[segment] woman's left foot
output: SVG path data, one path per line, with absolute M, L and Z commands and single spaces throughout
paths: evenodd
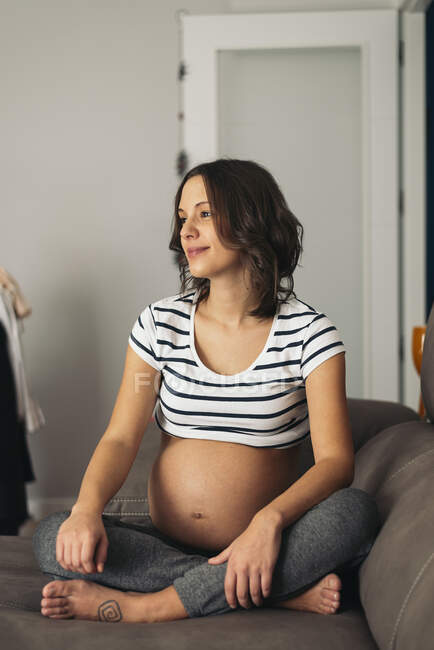
M 342 582 L 339 576 L 334 573 L 330 573 L 317 582 L 314 586 L 300 595 L 271 605 L 273 607 L 278 607 L 318 613 L 326 615 L 333 614 L 338 610 L 340 603 L 340 592 L 342 588 Z
M 69 580 L 55 580 L 46 584 L 42 590 L 41 613 L 45 616 L 58 619 L 73 618 L 109 622 L 152 622 L 156 621 L 155 598 L 154 592 L 149 594 L 129 591 L 122 591 L 106 587 L 89 580 L 77 579 Z

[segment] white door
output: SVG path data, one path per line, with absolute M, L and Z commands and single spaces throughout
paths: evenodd
M 184 145 L 188 158 L 188 167 L 223 156 L 256 160 L 276 177 L 291 209 L 304 226 L 303 254 L 294 276 L 294 289 L 298 297 L 325 313 L 335 324 L 347 349 L 347 396 L 399 401 L 400 372 L 399 349 L 399 308 L 398 31 L 398 16 L 395 10 L 211 15 L 182 15 L 183 30 L 184 94 Z

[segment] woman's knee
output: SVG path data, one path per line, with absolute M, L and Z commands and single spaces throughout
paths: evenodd
M 32 545 L 34 553 L 40 565 L 48 566 L 51 561 L 56 558 L 56 543 L 58 530 L 60 526 L 70 515 L 70 511 L 59 511 L 51 514 L 41 520 L 38 524 L 32 536 Z
M 347 514 L 349 520 L 357 524 L 368 539 L 374 538 L 377 534 L 381 526 L 381 521 L 379 511 L 375 499 L 367 492 L 358 488 L 350 487 L 340 489 L 331 495 L 327 500 L 332 508 L 341 516 Z

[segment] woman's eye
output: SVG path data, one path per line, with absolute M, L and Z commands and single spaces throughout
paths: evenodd
M 202 210 L 201 215 L 207 214 L 205 215 L 210 215 L 211 217 L 212 213 L 208 211 L 203 211 Z M 183 224 L 185 220 L 185 218 L 181 217 L 179 217 L 181 224 Z

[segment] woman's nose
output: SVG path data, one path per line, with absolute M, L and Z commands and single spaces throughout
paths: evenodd
M 191 221 L 190 223 L 186 223 L 182 225 L 181 232 L 181 236 L 185 237 L 189 235 L 197 235 L 198 231 L 198 229 L 195 224 L 194 225 Z

